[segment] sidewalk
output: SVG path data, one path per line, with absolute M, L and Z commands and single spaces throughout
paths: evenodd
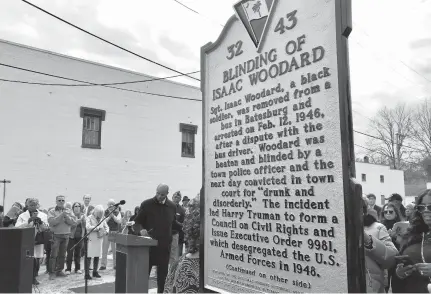
M 67 293 L 69 294 L 76 293 L 70 290 L 71 289 L 82 287 L 85 285 L 84 274 L 74 274 L 72 265 L 72 274 L 66 277 L 62 278 L 57 278 L 54 280 L 49 280 L 49 276 L 46 272 L 46 268 L 45 265 L 41 265 L 38 278 L 37 279 L 41 284 L 33 287 L 33 293 L 45 293 L 49 294 L 60 293 Z M 115 271 L 112 266 L 112 255 L 108 255 L 108 263 L 107 270 L 99 271 L 99 273 L 103 278 L 88 280 L 88 286 L 98 285 L 115 282 Z M 149 293 L 157 293 L 157 288 L 149 289 Z M 156 277 L 156 272 L 153 268 L 150 277 Z M 82 258 L 81 263 L 81 268 L 83 268 L 84 263 Z

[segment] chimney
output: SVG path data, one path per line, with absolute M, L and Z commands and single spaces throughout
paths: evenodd
M 364 162 L 367 163 L 369 163 L 369 157 L 367 156 L 364 157 Z

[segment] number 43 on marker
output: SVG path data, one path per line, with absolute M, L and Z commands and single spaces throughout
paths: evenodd
M 297 24 L 298 20 L 296 16 L 297 10 L 295 10 L 287 14 L 285 18 L 280 18 L 280 19 L 277 24 L 275 29 L 274 32 L 280 32 L 280 34 L 283 34 L 287 31 L 285 30 L 290 30 L 294 28 Z M 286 21 L 286 25 L 285 23 Z

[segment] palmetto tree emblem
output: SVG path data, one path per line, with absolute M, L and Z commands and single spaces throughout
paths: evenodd
M 234 5 L 234 9 L 237 11 L 238 17 L 243 23 L 246 29 L 253 41 L 257 48 L 262 38 L 265 33 L 264 33 L 267 27 L 268 20 L 272 10 L 273 5 L 278 2 L 275 0 L 239 0 L 237 4 Z
M 261 17 L 261 14 L 260 9 L 262 4 L 261 1 L 257 1 L 253 6 L 252 8 L 253 12 L 257 13 L 255 12 L 259 13 L 259 17 Z

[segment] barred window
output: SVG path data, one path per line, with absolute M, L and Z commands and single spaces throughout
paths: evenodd
M 195 156 L 195 136 L 197 133 L 197 126 L 193 125 L 185 124 L 180 123 L 180 132 L 182 133 L 181 150 L 181 156 L 183 157 L 187 157 L 194 158 Z
M 86 148 L 101 149 L 101 125 L 105 118 L 105 111 L 103 110 L 94 109 L 83 107 L 81 107 L 81 116 L 83 119 L 82 142 L 82 148 Z

